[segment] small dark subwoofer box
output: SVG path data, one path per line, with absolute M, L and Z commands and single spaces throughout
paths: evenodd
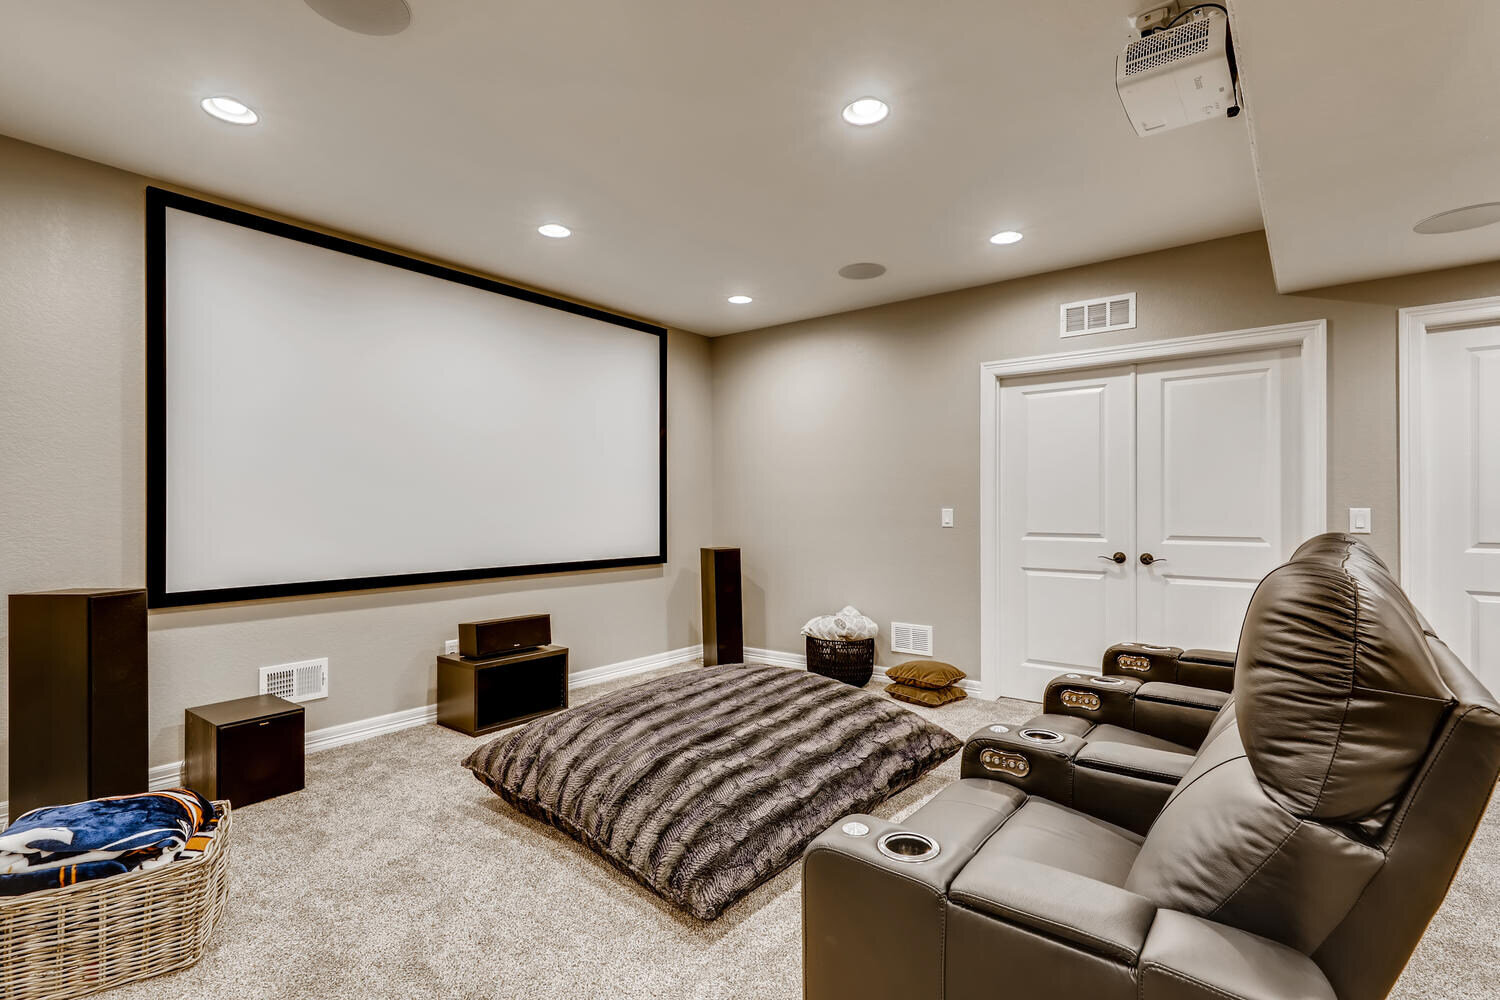
M 210 799 L 227 799 L 237 808 L 304 788 L 304 753 L 305 719 L 303 707 L 275 696 L 263 695 L 186 709 L 184 778 L 189 787 Z
M 537 648 L 551 644 L 550 614 L 537 614 L 459 624 L 459 651 L 462 656 L 469 659 L 486 659 L 526 649 Z

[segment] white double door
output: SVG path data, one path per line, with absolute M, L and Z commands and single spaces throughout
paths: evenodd
M 1103 650 L 1114 642 L 1135 640 L 1188 647 L 1233 648 L 1254 586 L 1303 540 L 1301 353 L 1288 349 L 1106 369 L 1081 375 L 1018 378 L 1000 386 L 998 607 L 1001 694 L 1038 700 L 1047 681 L 1063 671 L 1098 672 Z

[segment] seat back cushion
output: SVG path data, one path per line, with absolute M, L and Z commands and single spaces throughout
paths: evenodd
M 1310 953 L 1337 927 L 1385 860 L 1387 824 L 1433 751 L 1434 737 L 1451 718 L 1456 699 L 1437 668 L 1421 621 L 1385 567 L 1362 543 L 1346 535 L 1324 535 L 1303 544 L 1291 561 L 1268 574 L 1251 599 L 1237 649 L 1234 726 L 1218 719 L 1192 767 L 1151 830 L 1126 886 L 1162 905 L 1238 926 Z

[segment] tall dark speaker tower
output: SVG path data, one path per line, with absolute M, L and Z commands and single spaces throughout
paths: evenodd
M 148 790 L 146 593 L 142 590 L 77 589 L 9 596 L 9 814 L 12 819 L 35 807 Z
M 703 605 L 703 653 L 705 666 L 744 662 L 741 580 L 741 561 L 739 548 L 701 548 L 702 601 Z

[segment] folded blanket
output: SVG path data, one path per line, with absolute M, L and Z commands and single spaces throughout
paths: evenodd
M 868 639 L 876 636 L 878 632 L 878 624 L 871 619 L 863 615 L 855 607 L 847 606 L 836 614 L 816 617 L 808 621 L 802 630 L 802 634 L 826 640 L 852 641 Z
M 195 792 L 185 789 L 168 790 L 113 797 L 29 811 L 0 833 L 0 896 L 19 894 L 137 870 L 153 869 L 182 857 L 196 856 L 204 851 L 218 821 L 211 803 Z

